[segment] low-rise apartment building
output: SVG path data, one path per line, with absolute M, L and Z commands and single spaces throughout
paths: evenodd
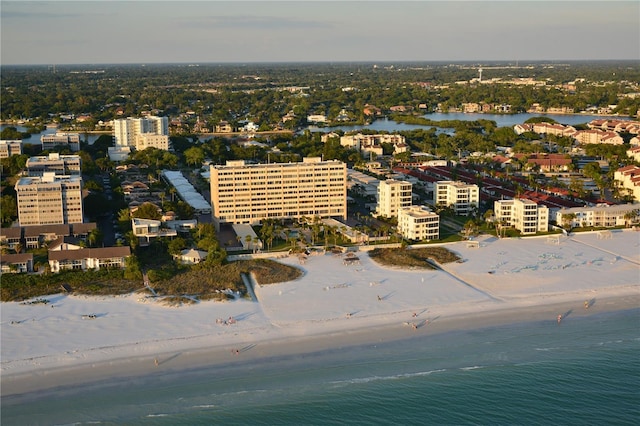
M 377 193 L 377 207 L 376 211 L 377 215 L 390 218 L 397 217 L 398 212 L 401 208 L 410 206 L 412 201 L 412 184 L 408 182 L 390 179 L 379 182 Z
M 218 229 L 221 223 L 242 224 L 256 224 L 266 219 L 281 219 L 307 217 L 341 217 L 345 220 L 347 215 L 346 194 L 346 164 L 336 160 L 323 161 L 320 157 L 304 158 L 302 162 L 287 163 L 247 164 L 244 160 L 227 161 L 226 165 L 214 165 L 210 166 L 211 199 L 214 223 Z
M 18 218 L 21 226 L 57 224 L 83 223 L 82 186 L 82 179 L 78 176 L 57 176 L 51 172 L 45 172 L 42 177 L 23 177 L 16 183 L 15 188 L 17 194 Z
M 537 204 L 533 201 L 526 199 L 521 199 L 517 198 L 508 200 L 498 200 L 494 202 L 494 212 L 496 220 L 514 228 L 522 233 L 523 235 L 534 234 L 538 232 L 548 232 L 549 210 L 546 206 Z
M 34 261 L 33 260 L 33 253 L 19 253 L 17 254 L 3 254 L 0 259 L 0 274 L 7 273 L 28 273 L 33 272 Z
M 436 206 L 447 207 L 451 207 L 456 215 L 469 215 L 473 210 L 477 210 L 479 206 L 479 187 L 475 184 L 469 184 L 458 181 L 438 181 L 435 185 L 434 199 Z
M 557 224 L 561 226 L 582 227 L 606 227 L 627 226 L 637 223 L 640 218 L 640 203 L 632 204 L 610 205 L 605 204 L 601 204 L 594 206 L 567 208 L 557 210 L 555 219 Z
M 76 246 L 71 249 L 48 250 L 48 261 L 50 266 L 51 272 L 56 273 L 62 270 L 71 270 L 69 269 L 81 270 L 110 268 L 124 268 L 126 265 L 126 258 L 131 255 L 131 248 L 127 246 L 96 248 L 81 248 Z
M 41 136 L 42 150 L 51 150 L 58 146 L 63 146 L 68 147 L 71 151 L 76 152 L 80 150 L 80 135 L 76 133 L 64 133 L 58 132 L 54 134 L 45 134 Z
M 4 158 L 8 158 L 14 155 L 22 155 L 22 140 L 0 140 L 0 159 Z
M 398 231 L 405 239 L 422 241 L 425 240 L 435 240 L 439 239 L 439 217 L 436 213 L 431 211 L 428 207 L 424 206 L 413 205 L 400 208 L 398 212 Z

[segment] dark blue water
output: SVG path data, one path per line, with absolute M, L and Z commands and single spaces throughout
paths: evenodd
M 241 364 L 183 372 L 38 395 L 3 398 L 2 425 L 61 424 L 202 425 L 368 425 L 479 424 L 530 425 L 547 424 L 636 425 L 640 416 L 640 308 L 630 311 L 600 314 L 577 318 L 567 317 L 559 327 L 554 320 L 432 335 L 425 333 L 409 340 L 269 360 L 251 365 Z

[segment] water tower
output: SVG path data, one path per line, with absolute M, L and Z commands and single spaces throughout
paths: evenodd
M 479 71 L 479 80 L 481 83 L 482 79 L 482 68 L 479 68 L 478 73 Z

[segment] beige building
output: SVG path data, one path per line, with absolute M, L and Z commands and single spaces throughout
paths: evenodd
M 68 146 L 71 151 L 76 152 L 80 150 L 80 135 L 76 133 L 56 133 L 54 134 L 46 134 L 41 136 L 42 150 L 50 150 L 60 145 L 64 146 Z
M 27 159 L 26 166 L 28 176 L 42 176 L 48 172 L 52 172 L 57 175 L 81 176 L 81 157 L 78 155 L 61 155 L 57 153 L 51 153 L 47 156 L 35 156 Z
M 495 217 L 498 222 L 503 222 L 521 232 L 523 235 L 534 234 L 538 232 L 548 232 L 549 211 L 546 206 L 537 204 L 533 201 L 526 199 L 512 199 L 510 200 L 497 200 L 494 204 L 494 211 Z
M 400 208 L 398 212 L 398 230 L 404 239 L 413 240 L 435 240 L 439 239 L 439 217 L 436 213 L 431 211 L 428 207 L 412 205 Z
M 22 155 L 22 140 L 0 140 L 0 159 L 4 158 L 8 158 L 14 155 Z
M 390 179 L 384 181 L 380 181 L 377 192 L 377 200 L 378 202 L 376 210 L 377 215 L 390 218 L 397 217 L 398 213 L 401 208 L 410 206 L 412 201 L 412 184 L 408 182 Z
M 82 179 L 78 176 L 57 176 L 51 172 L 47 172 L 41 177 L 23 177 L 16 183 L 15 188 L 17 195 L 18 213 L 20 226 L 79 223 L 83 222 L 82 189 Z
M 479 205 L 479 187 L 475 184 L 468 184 L 458 181 L 438 181 L 435 185 L 434 199 L 436 206 L 448 207 L 452 207 L 456 215 L 469 215 L 473 209 L 478 209 Z
M 560 226 L 569 225 L 573 227 L 607 227 L 626 226 L 637 223 L 640 218 L 640 204 L 630 204 L 612 205 L 602 204 L 594 206 L 569 208 L 561 209 L 556 212 L 556 223 Z
M 626 192 L 633 197 L 635 201 L 640 201 L 640 167 L 633 165 L 629 165 L 619 169 L 614 172 L 614 177 L 616 184 L 622 189 L 622 193 Z
M 243 160 L 229 161 L 224 166 L 212 165 L 210 169 L 211 195 L 214 222 L 219 229 L 220 223 L 243 224 L 256 224 L 265 219 L 278 219 L 308 217 L 341 217 L 345 219 L 347 215 L 346 198 L 346 164 L 337 160 L 323 161 L 318 157 L 310 157 L 294 163 L 247 164 Z
M 408 147 L 405 141 L 405 137 L 398 134 L 363 134 L 359 133 L 357 134 L 341 136 L 340 141 L 341 145 L 348 148 L 352 148 L 357 150 L 363 154 L 368 154 L 373 153 L 379 156 L 383 155 L 382 143 L 390 144 L 394 146 L 394 154 L 402 153 L 407 151 Z

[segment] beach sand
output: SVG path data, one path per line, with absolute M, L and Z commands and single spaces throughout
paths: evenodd
M 549 321 L 550 328 L 556 326 L 556 316 L 562 314 L 564 323 L 583 315 L 640 307 L 640 233 L 626 230 L 612 232 L 612 239 L 605 239 L 597 232 L 562 236 L 557 244 L 546 237 L 518 239 L 479 238 L 479 248 L 468 247 L 464 242 L 445 244 L 447 248 L 459 254 L 464 261 L 443 266 L 443 271 L 403 270 L 379 266 L 363 252 L 358 253 L 360 264 L 344 265 L 342 256 L 326 255 L 311 256 L 301 265 L 295 256 L 280 260 L 305 270 L 304 276 L 294 281 L 254 288 L 258 302 L 244 299 L 228 302 L 204 302 L 189 306 L 167 307 L 139 294 L 116 297 L 90 297 L 71 295 L 50 295 L 48 304 L 3 303 L 1 307 L 1 358 L 2 396 L 14 395 L 61 387 L 138 377 L 215 365 L 259 364 L 261 360 L 381 342 L 390 342 L 459 330 L 530 321 Z

